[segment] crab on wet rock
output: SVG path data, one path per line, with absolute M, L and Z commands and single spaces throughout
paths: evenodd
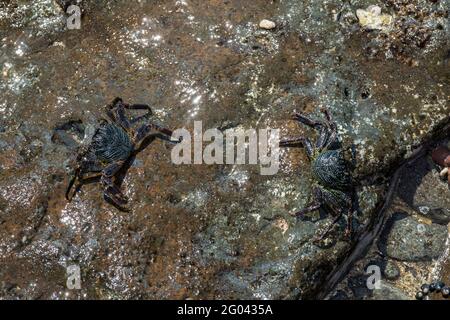
M 322 240 L 331 230 L 344 214 L 347 218 L 346 236 L 351 236 L 352 232 L 353 206 L 353 186 L 349 166 L 340 147 L 337 135 L 337 128 L 335 122 L 332 121 L 330 114 L 326 108 L 321 110 L 325 117 L 324 121 L 313 120 L 302 114 L 297 113 L 293 115 L 293 119 L 305 125 L 314 129 L 318 132 L 318 137 L 315 143 L 306 137 L 287 138 L 280 141 L 280 147 L 304 147 L 304 148 L 309 159 L 314 180 L 313 187 L 313 201 L 306 207 L 292 215 L 300 217 L 307 213 L 323 208 L 334 218 L 332 224 L 315 240 Z
M 158 137 L 165 140 L 176 143 L 181 141 L 172 139 L 172 131 L 147 120 L 152 114 L 151 108 L 147 105 L 143 104 L 125 104 L 121 98 L 115 98 L 111 104 L 107 105 L 106 110 L 107 119 L 101 119 L 99 126 L 97 127 L 89 145 L 80 147 L 76 157 L 76 163 L 70 171 L 70 177 L 68 186 L 65 195 L 67 200 L 71 200 L 71 190 L 77 180 L 78 182 L 75 192 L 80 188 L 83 183 L 95 177 L 99 177 L 104 190 L 104 198 L 109 201 L 118 208 L 126 211 L 127 199 L 118 186 L 115 181 L 115 177 L 129 160 L 131 159 L 142 149 L 144 141 L 152 137 Z M 126 110 L 140 110 L 148 111 L 145 115 L 129 119 L 126 115 Z M 135 129 L 134 124 L 143 119 L 147 119 L 146 123 Z

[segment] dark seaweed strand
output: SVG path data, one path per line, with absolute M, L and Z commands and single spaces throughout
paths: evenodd
M 313 164 L 313 172 L 321 184 L 327 187 L 340 190 L 348 190 L 351 186 L 351 181 L 350 176 L 347 165 L 341 151 L 337 150 L 330 150 L 320 154 L 316 159 Z
M 108 163 L 114 162 L 120 160 L 126 160 L 129 156 L 132 150 L 132 144 L 128 136 L 124 130 L 112 124 L 105 124 L 98 130 L 93 139 L 92 148 L 97 158 Z

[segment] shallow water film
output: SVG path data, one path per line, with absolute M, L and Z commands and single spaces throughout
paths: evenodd
M 13 0 L 0 3 L 0 299 L 414 299 L 422 284 L 440 281 L 450 285 L 450 193 L 448 171 L 450 164 L 450 0 L 207 0 L 139 0 L 131 1 Z M 134 129 L 152 123 L 144 135 L 156 128 L 182 129 L 190 135 L 177 144 L 161 132 L 132 147 L 108 149 L 116 158 L 125 154 L 126 162 L 116 173 L 106 159 L 90 164 L 76 155 L 96 143 L 102 119 L 114 122 L 126 137 L 106 134 L 94 153 L 114 141 L 138 141 Z M 262 129 L 279 129 L 279 138 L 304 136 L 312 141 L 312 156 L 303 148 L 278 148 L 277 139 L 271 148 L 276 171 L 262 175 Z M 215 156 L 235 141 L 226 139 L 233 133 L 239 136 L 253 130 L 255 134 L 244 141 L 244 147 L 256 147 L 256 158 L 239 148 L 228 158 L 219 154 L 217 162 L 208 161 L 202 152 L 213 141 L 219 143 Z M 72 172 L 80 160 L 86 173 L 103 174 L 72 190 L 71 202 L 64 197 Z M 125 104 L 147 104 L 153 112 L 112 107 L 109 118 L 105 107 L 120 96 Z M 297 217 L 291 215 L 312 203 L 319 186 L 325 199 L 320 207 Z M 173 150 L 184 144 L 193 146 L 182 154 L 193 155 L 190 163 L 177 163 Z M 318 157 L 329 149 L 338 150 L 346 167 L 332 157 Z M 310 127 L 292 118 L 294 112 L 318 122 Z M 206 137 L 200 146 L 194 139 L 211 128 L 216 138 Z M 338 140 L 322 148 L 321 143 L 334 129 Z M 351 182 L 342 187 L 338 181 L 343 173 L 351 174 Z M 127 198 L 126 210 L 117 205 L 119 191 Z M 134 122 L 128 131 L 119 110 Z M 445 299 L 442 294 L 430 293 L 428 299 Z M 324 107 L 332 118 L 327 123 Z

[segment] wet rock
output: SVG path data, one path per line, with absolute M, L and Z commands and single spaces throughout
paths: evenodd
M 55 127 L 53 134 L 51 138 L 52 142 L 61 144 L 74 151 L 80 144 L 84 136 L 85 131 L 85 127 L 81 120 L 71 120 Z
M 384 276 L 389 280 L 393 280 L 397 279 L 400 275 L 400 271 L 397 266 L 393 261 L 388 261 L 385 266 L 383 272 Z
M 376 186 L 359 186 L 357 191 L 360 198 L 355 233 L 377 218 L 377 209 L 385 194 L 384 175 L 448 120 L 448 76 L 443 65 L 448 54 L 445 18 L 438 15 L 443 6 L 415 2 L 411 13 L 398 1 L 393 9 L 404 25 L 396 22 L 387 37 L 379 32 L 361 32 L 354 15 L 357 8 L 366 8 L 372 1 L 243 1 L 172 3 L 91 1 L 82 1 L 83 20 L 80 30 L 66 30 L 64 9 L 71 1 L 41 1 L 31 4 L 21 1 L 11 1 L 0 9 L 2 52 L 0 63 L 1 124 L 9 129 L 1 134 L 1 143 L 8 149 L 0 157 L 0 197 L 1 201 L 0 248 L 1 280 L 14 285 L 14 289 L 1 293 L 1 297 L 48 298 L 137 298 L 314 298 L 327 278 L 348 254 L 353 245 L 342 237 L 345 221 L 340 221 L 331 234 L 328 247 L 318 247 L 310 240 L 333 219 L 324 211 L 312 213 L 299 222 L 288 214 L 308 204 L 314 180 L 304 150 L 298 149 L 283 153 L 279 172 L 274 176 L 261 176 L 256 166 L 236 165 L 172 165 L 169 148 L 158 141 L 153 142 L 136 158 L 139 165 L 129 168 L 122 187 L 130 198 L 131 214 L 122 214 L 103 201 L 100 187 L 97 183 L 85 184 L 70 203 L 63 198 L 67 180 L 64 167 L 76 142 L 88 141 L 95 121 L 104 116 L 102 107 L 118 94 L 128 100 L 151 104 L 155 116 L 172 128 L 192 128 L 193 121 L 201 120 L 205 128 L 280 128 L 283 135 L 300 134 L 314 138 L 316 133 L 287 120 L 293 111 L 304 112 L 319 117 L 319 107 L 328 106 L 338 126 L 339 134 L 346 151 L 354 151 L 355 181 L 376 182 Z M 65 292 L 65 267 L 73 263 L 79 263 L 85 282 L 80 292 Z M 271 17 L 286 28 L 262 30 L 254 22 L 263 17 Z M 68 119 L 80 119 L 86 127 L 83 137 L 77 125 L 55 130 L 55 126 Z M 46 200 L 48 204 L 44 217 L 37 210 Z M 30 279 L 38 279 L 33 290 Z
M 373 291 L 369 289 L 367 285 L 367 275 L 363 275 L 359 274 L 348 278 L 348 287 L 351 291 L 353 300 L 354 299 L 361 300 L 366 298 L 370 296 L 372 292 Z
M 441 180 L 435 166 L 427 156 L 419 159 L 406 168 L 401 175 L 401 181 L 399 185 L 398 195 L 402 199 L 410 206 L 426 217 L 432 219 L 435 223 L 446 224 L 450 221 L 450 190 L 447 183 Z
M 396 213 L 391 218 L 379 244 L 380 249 L 392 258 L 404 261 L 425 261 L 438 258 L 443 253 L 448 232 L 446 226 L 434 224 L 428 225 L 421 223 L 412 217 L 406 216 L 401 213 Z
M 349 298 L 347 294 L 343 291 L 342 290 L 338 290 L 332 297 L 329 298 L 332 300 L 349 300 Z
M 380 283 L 380 288 L 378 289 L 374 289 L 372 295 L 370 299 L 375 300 L 411 300 L 411 298 L 398 288 L 397 288 L 386 282 L 381 280 Z

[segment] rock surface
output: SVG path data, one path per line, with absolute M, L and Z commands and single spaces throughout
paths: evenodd
M 341 299 L 342 295 L 349 299 L 388 299 L 397 297 L 402 300 L 406 295 L 409 299 L 415 299 L 415 294 L 420 288 L 423 283 L 430 283 L 434 281 L 448 281 L 450 266 L 450 247 L 448 225 L 437 219 L 432 211 L 423 212 L 420 206 L 414 206 L 412 200 L 422 195 L 426 201 L 433 198 L 435 206 L 444 209 L 449 209 L 446 200 L 445 194 L 434 194 L 441 185 L 441 181 L 438 174 L 429 161 L 431 151 L 427 153 L 407 165 L 402 167 L 399 173 L 400 181 L 390 208 L 386 211 L 385 215 L 390 218 L 384 225 L 380 236 L 374 241 L 370 247 L 350 269 L 348 273 L 328 297 L 332 299 Z M 374 270 L 380 270 L 379 274 L 382 284 L 389 287 L 388 292 L 369 289 L 366 282 L 372 274 L 366 272 L 369 266 Z M 430 299 L 443 299 L 440 295 L 430 295 Z M 447 138 L 443 141 L 437 141 L 435 145 L 447 144 Z
M 411 217 L 406 217 L 400 213 L 394 215 L 391 219 L 379 245 L 380 249 L 386 253 L 390 257 L 398 260 L 407 261 L 415 261 L 436 259 L 443 253 L 445 246 L 445 242 L 447 238 L 447 227 L 435 224 L 428 225 L 420 222 Z
M 365 28 L 369 30 L 380 30 L 387 31 L 391 28 L 393 20 L 392 16 L 385 14 L 381 14 L 381 8 L 375 5 L 371 5 L 366 10 L 362 9 L 356 10 L 356 15 L 359 20 L 360 25 Z
M 404 202 L 424 216 L 433 220 L 433 221 L 444 225 L 450 222 L 450 189 L 447 182 L 439 178 L 439 171 L 431 161 L 430 156 L 419 160 L 405 170 L 399 186 L 399 194 Z
M 378 289 L 373 290 L 373 294 L 371 298 L 371 299 L 376 300 L 411 300 L 411 298 L 409 297 L 403 292 L 397 288 L 381 280 L 380 284 L 380 288 Z
M 391 261 L 388 261 L 385 266 L 384 270 L 383 271 L 384 276 L 389 280 L 396 280 L 400 275 L 400 271 L 395 263 Z
M 129 169 L 122 187 L 130 199 L 131 211 L 124 214 L 103 201 L 99 184 L 86 184 L 70 204 L 64 198 L 67 161 L 86 133 L 72 127 L 69 136 L 54 136 L 56 128 L 79 121 L 88 132 L 102 115 L 102 107 L 118 95 L 130 102 L 150 104 L 159 121 L 169 127 L 192 129 L 194 120 L 202 120 L 204 128 L 280 128 L 282 135 L 314 134 L 287 119 L 294 110 L 318 116 L 320 107 L 328 106 L 337 123 L 345 151 L 354 155 L 355 179 L 368 181 L 376 185 L 358 187 L 360 209 L 355 226 L 356 233 L 377 214 L 375 208 L 383 199 L 385 186 L 382 176 L 449 120 L 449 72 L 448 68 L 449 28 L 445 14 L 450 2 L 412 1 L 408 9 L 402 0 L 383 0 L 382 10 L 396 18 L 388 35 L 360 29 L 355 10 L 373 5 L 375 1 L 225 1 L 184 1 L 140 2 L 82 1 L 81 30 L 67 30 L 65 10 L 71 1 L 38 0 L 33 2 L 11 1 L 0 5 L 1 72 L 0 93 L 0 225 L 0 298 L 241 298 L 313 298 L 330 271 L 345 258 L 352 245 L 341 236 L 344 220 L 331 235 L 328 247 L 318 247 L 309 240 L 332 220 L 323 212 L 297 222 L 289 213 L 307 205 L 313 180 L 304 150 L 282 151 L 280 172 L 273 176 L 260 176 L 258 167 L 242 165 L 172 165 L 169 144 L 156 140 L 137 156 L 135 164 Z M 82 290 L 67 290 L 66 267 L 77 264 L 81 269 Z M 269 16 L 281 26 L 269 32 L 258 28 L 258 22 Z

